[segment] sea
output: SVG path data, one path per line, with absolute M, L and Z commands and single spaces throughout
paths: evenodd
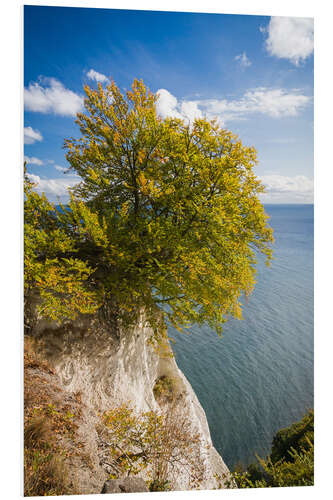
M 264 263 L 264 258 L 259 258 L 255 289 L 243 307 L 243 320 L 230 319 L 224 326 L 221 338 L 207 326 L 193 326 L 184 335 L 169 326 L 168 335 L 174 339 L 173 349 L 177 363 L 193 387 L 207 416 L 213 444 L 231 470 L 240 463 L 245 466 L 256 461 L 256 456 L 265 457 L 270 453 L 273 436 L 279 430 L 302 418 L 306 411 L 314 406 L 314 359 L 313 355 L 314 297 L 313 269 L 314 259 L 314 205 L 265 205 L 265 211 L 270 217 L 269 223 L 274 231 L 274 259 L 269 269 Z

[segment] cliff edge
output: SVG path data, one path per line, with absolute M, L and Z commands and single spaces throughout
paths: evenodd
M 100 493 L 106 480 L 113 471 L 110 462 L 108 444 L 101 430 L 101 414 L 124 404 L 130 406 L 136 413 L 152 411 L 166 413 L 170 411 L 176 412 L 177 419 L 185 419 L 189 424 L 191 433 L 196 436 L 193 452 L 200 467 L 200 475 L 193 483 L 193 478 L 181 463 L 175 465 L 169 475 L 171 490 L 206 489 L 215 489 L 224 485 L 223 478 L 228 477 L 229 471 L 223 460 L 213 446 L 205 413 L 189 382 L 178 367 L 166 338 L 158 348 L 152 341 L 152 330 L 142 322 L 129 331 L 123 332 L 116 329 L 110 320 L 85 315 L 60 326 L 50 321 L 38 320 L 28 334 L 33 339 L 34 347 L 38 359 L 45 360 L 53 378 L 53 385 L 58 385 L 58 394 L 63 393 L 65 398 L 80 398 L 80 416 L 76 431 L 85 453 L 89 458 L 91 467 L 82 467 L 82 460 L 72 460 L 70 464 L 70 474 L 75 477 L 79 493 Z M 172 398 L 159 398 L 159 383 L 166 380 L 172 382 Z M 149 476 L 149 471 L 140 475 L 146 480 Z M 34 376 L 33 367 L 30 365 L 30 376 Z

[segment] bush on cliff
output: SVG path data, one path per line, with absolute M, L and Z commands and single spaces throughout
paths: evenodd
M 277 432 L 273 439 L 271 454 L 265 460 L 258 457 L 258 464 L 251 464 L 245 472 L 234 472 L 233 477 L 239 488 L 277 487 L 298 486 L 310 486 L 314 484 L 314 413 L 311 409 L 300 421 L 295 423 L 288 427 Z
M 219 126 L 216 121 L 197 119 L 190 125 L 177 118 L 160 119 L 155 108 L 158 96 L 150 92 L 143 83 L 135 80 L 130 91 L 123 95 L 113 81 L 104 90 L 100 84 L 97 91 L 86 86 L 85 113 L 78 113 L 76 121 L 80 128 L 81 139 L 66 139 L 67 159 L 71 168 L 79 177 L 80 182 L 72 191 L 69 205 L 58 210 L 28 186 L 26 208 L 27 287 L 39 290 L 42 300 L 40 314 L 60 320 L 67 316 L 72 318 L 79 312 L 91 312 L 106 303 L 111 304 L 115 314 L 125 322 L 135 322 L 140 311 L 145 310 L 148 321 L 153 325 L 157 310 L 176 327 L 205 322 L 218 331 L 229 316 L 241 317 L 240 296 L 251 292 L 255 282 L 256 251 L 263 253 L 269 262 L 271 255 L 272 230 L 267 224 L 267 217 L 257 195 L 263 191 L 262 183 L 255 177 L 253 169 L 257 161 L 255 148 L 243 146 L 237 136 Z
M 136 475 L 146 471 L 150 479 L 150 491 L 164 491 L 172 488 L 172 481 L 180 469 L 183 476 L 187 476 L 189 488 L 195 488 L 199 486 L 203 479 L 204 464 L 201 455 L 199 434 L 193 430 L 191 422 L 181 403 L 174 400 L 168 407 L 159 412 L 155 411 L 143 412 L 137 414 L 126 404 L 112 409 L 104 413 L 102 420 L 104 425 L 101 431 L 103 440 L 110 444 L 110 454 L 109 465 L 113 471 L 110 478 L 115 479 L 124 475 Z
M 303 449 L 308 450 L 310 447 L 309 442 L 314 443 L 314 411 L 310 410 L 300 421 L 292 424 L 292 425 L 277 432 L 273 439 L 271 457 L 272 462 L 274 463 L 280 460 L 290 460 L 289 451 L 292 447 L 298 454 Z

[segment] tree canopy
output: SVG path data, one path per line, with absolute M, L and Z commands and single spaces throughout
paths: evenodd
M 50 206 L 45 198 L 40 199 L 57 231 L 63 231 L 67 248 L 53 247 L 52 256 L 38 255 L 38 262 L 44 265 L 47 259 L 56 259 L 57 266 L 80 266 L 79 295 L 72 310 L 87 312 L 89 302 L 95 300 L 98 308 L 104 302 L 112 303 L 120 315 L 136 316 L 143 308 L 151 321 L 157 309 L 176 327 L 205 322 L 218 331 L 229 316 L 241 317 L 240 296 L 250 294 L 255 283 L 256 253 L 261 252 L 269 262 L 271 255 L 272 230 L 267 223 L 268 218 L 258 197 L 264 188 L 253 172 L 257 162 L 255 149 L 243 145 L 239 138 L 213 121 L 198 118 L 192 123 L 173 118 L 162 119 L 156 112 L 157 97 L 141 81 L 135 80 L 130 90 L 123 94 L 114 82 L 97 89 L 85 88 L 85 112 L 76 116 L 82 136 L 65 140 L 66 156 L 72 170 L 79 176 L 80 183 L 72 189 L 70 204 L 58 210 Z M 54 291 L 49 283 L 43 292 L 60 298 L 67 290 Z

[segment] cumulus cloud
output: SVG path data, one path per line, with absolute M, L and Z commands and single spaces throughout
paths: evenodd
M 75 116 L 77 112 L 81 111 L 83 107 L 83 97 L 64 87 L 62 83 L 54 78 L 44 78 L 43 80 L 45 87 L 36 82 L 30 83 L 28 88 L 24 88 L 24 104 L 26 110 L 31 111 L 45 113 L 52 113 L 64 116 Z
M 177 98 L 171 94 L 168 90 L 164 89 L 160 89 L 157 91 L 158 99 L 156 105 L 156 109 L 158 114 L 163 118 L 170 117 L 179 118 L 183 118 L 178 110 L 179 106 Z
M 75 176 L 63 178 L 51 179 L 42 179 L 37 175 L 31 174 L 27 174 L 29 178 L 36 186 L 35 188 L 37 192 L 42 193 L 43 191 L 50 200 L 60 198 L 68 198 L 68 188 L 72 187 L 79 182 L 79 177 Z
M 188 122 L 192 123 L 195 118 L 202 118 L 203 114 L 198 105 L 199 101 L 185 101 L 178 102 L 177 98 L 165 89 L 160 89 L 156 92 L 159 98 L 156 104 L 157 113 L 163 118 L 170 117 L 182 119 Z
M 88 73 L 87 71 L 87 77 L 92 80 L 94 80 L 101 83 L 109 81 L 109 80 L 105 75 L 98 72 L 92 69 L 90 69 Z
M 183 118 L 191 123 L 197 118 L 202 118 L 203 114 L 201 110 L 199 109 L 198 104 L 197 102 L 193 101 L 183 101 L 181 104 L 181 114 Z
M 314 184 L 313 179 L 309 179 L 307 176 L 300 175 L 292 177 L 275 174 L 271 175 L 258 176 L 266 187 L 266 193 L 261 196 L 263 201 L 267 201 L 305 203 L 312 203 L 314 194 Z
M 32 144 L 36 142 L 37 141 L 42 141 L 43 139 L 42 135 L 41 134 L 38 130 L 35 130 L 30 126 L 26 127 L 24 127 L 24 144 Z
M 309 18 L 281 17 L 271 17 L 268 27 L 265 29 L 261 29 L 262 32 L 267 33 L 266 48 L 269 54 L 276 57 L 288 59 L 297 66 L 301 60 L 302 62 L 313 53 L 314 47 L 314 26 L 313 19 Z
M 65 172 L 69 169 L 58 165 L 54 165 L 54 168 L 59 171 L 64 173 Z
M 239 62 L 240 66 L 243 68 L 249 67 L 252 64 L 248 57 L 247 58 L 246 52 L 243 52 L 243 53 L 236 56 L 235 59 L 235 60 Z
M 310 101 L 310 97 L 302 94 L 297 90 L 288 91 L 283 89 L 270 89 L 262 87 L 250 90 L 238 99 L 214 99 L 186 101 L 188 100 L 179 101 L 167 89 L 160 89 L 157 93 L 159 97 L 156 106 L 158 114 L 163 118 L 168 117 L 180 118 L 193 123 L 194 118 L 200 118 L 204 116 L 210 119 L 217 118 L 222 125 L 229 121 L 246 119 L 251 114 L 258 113 L 276 118 L 298 115 Z
M 28 165 L 32 164 L 40 166 L 44 164 L 44 162 L 38 158 L 34 157 L 32 157 L 24 156 L 24 160 Z

